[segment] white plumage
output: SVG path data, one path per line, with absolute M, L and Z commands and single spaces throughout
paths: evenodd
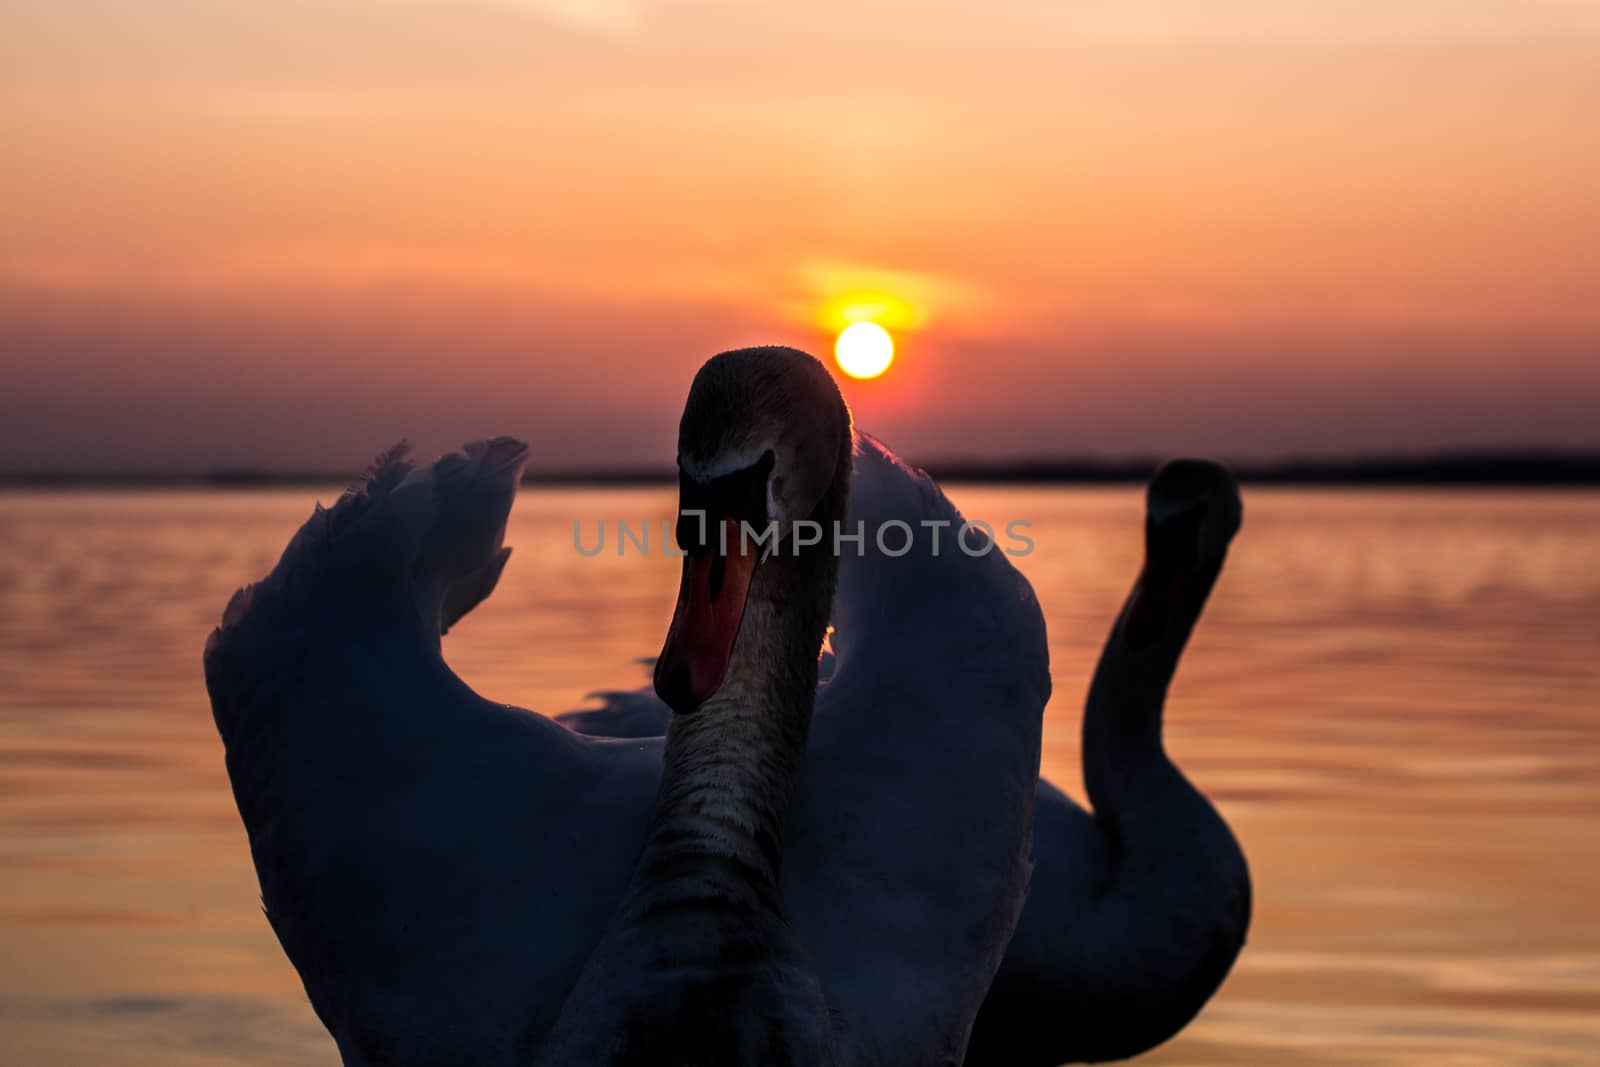
M 206 678 L 269 919 L 347 1064 L 529 1063 L 540 1046 L 631 878 L 661 776 L 662 741 L 587 738 L 541 716 L 481 699 L 443 663 L 438 635 L 491 591 L 507 558 L 500 541 L 526 449 L 502 437 L 420 469 L 388 456 L 365 485 L 307 523 L 267 579 L 237 595 L 206 648 Z M 955 1063 L 1014 926 L 1025 891 L 1041 714 L 1050 687 L 1043 621 L 1028 585 L 1002 556 L 881 559 L 869 538 L 865 559 L 844 554 L 836 619 L 837 674 L 822 690 L 783 848 L 783 892 L 792 924 L 820 980 L 846 1063 Z M 935 486 L 865 437 L 856 450 L 852 520 L 961 519 Z

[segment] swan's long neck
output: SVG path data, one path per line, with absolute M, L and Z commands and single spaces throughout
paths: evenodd
M 1147 562 L 1105 645 L 1090 687 L 1082 730 L 1082 754 L 1086 788 L 1097 819 L 1117 833 L 1131 829 L 1142 810 L 1159 819 L 1164 816 L 1162 801 L 1177 793 L 1198 795 L 1166 755 L 1163 739 L 1163 714 L 1168 690 L 1183 651 L 1222 565 L 1216 563 L 1191 565 L 1177 572 Z M 1177 590 L 1164 617 L 1152 620 L 1144 609 L 1144 599 L 1155 584 L 1171 587 L 1175 582 Z
M 659 907 L 662 903 L 723 902 L 781 915 L 781 842 L 807 739 L 817 683 L 817 662 L 837 578 L 837 560 L 831 548 L 831 522 L 844 516 L 849 470 L 847 466 L 813 516 L 830 532 L 821 545 L 804 548 L 797 557 L 787 542 L 757 569 L 724 682 L 707 702 L 690 713 L 674 715 L 667 733 L 662 780 L 653 817 L 634 877 L 634 894 Z

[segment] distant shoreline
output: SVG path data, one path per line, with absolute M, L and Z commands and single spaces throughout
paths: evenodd
M 1592 488 L 1600 486 L 1600 453 L 1531 452 L 1453 453 L 1423 456 L 1387 456 L 1235 462 L 1233 468 L 1245 484 L 1326 487 Z M 110 472 L 92 473 L 44 472 L 0 474 L 0 489 L 261 489 L 321 486 L 351 482 L 353 475 L 334 472 L 291 472 L 242 469 L 221 469 L 202 474 Z M 1160 463 L 1155 459 L 1042 458 L 1011 461 L 944 460 L 925 464 L 936 479 L 949 483 L 1086 485 L 1143 483 Z M 677 474 L 669 468 L 624 468 L 528 472 L 524 485 L 619 487 L 673 485 Z

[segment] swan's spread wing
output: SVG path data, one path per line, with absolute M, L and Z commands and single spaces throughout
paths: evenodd
M 634 775 L 603 775 L 631 753 L 586 741 L 546 719 L 483 701 L 452 673 L 440 657 L 439 635 L 491 592 L 509 553 L 500 543 L 526 449 L 501 438 L 419 468 L 387 454 L 362 486 L 304 524 L 269 577 L 235 595 L 205 652 L 206 679 L 237 803 L 247 831 L 268 917 L 349 1064 L 508 1061 L 543 1005 L 556 1006 L 605 920 L 612 902 L 586 903 L 597 891 L 621 892 L 660 755 L 646 753 Z
M 439 659 L 439 636 L 493 590 L 511 550 L 500 543 L 527 447 L 505 438 L 475 444 L 422 470 L 404 459 L 404 444 L 379 456 L 364 483 L 350 490 L 329 510 L 318 505 L 266 578 L 235 593 L 206 644 L 203 663 L 216 724 L 227 751 L 230 773 L 245 770 L 288 727 L 336 729 L 325 715 L 305 724 L 304 704 L 360 684 L 363 698 L 391 700 L 402 707 L 416 703 L 401 687 L 422 665 Z M 235 776 L 235 790 L 251 783 Z
M 1042 616 L 1029 582 L 1010 564 L 1005 551 L 977 526 L 962 537 L 965 518 L 924 471 L 909 467 L 872 436 L 858 433 L 848 535 L 864 534 L 859 542 L 841 539 L 841 567 L 831 644 L 838 658 L 834 681 L 847 677 L 854 660 L 862 665 L 861 673 L 879 676 L 892 673 L 934 682 L 941 676 L 959 676 L 973 670 L 1016 673 L 1019 683 L 1048 695 L 1050 682 Z M 930 653 L 949 655 L 950 659 L 930 659 Z
M 796 925 L 818 965 L 830 1000 L 868 1048 L 901 1036 L 930 1034 L 918 1062 L 958 1060 L 967 1030 L 1012 934 L 1025 895 L 1042 712 L 1050 687 L 1044 622 L 1029 585 L 999 550 L 971 557 L 953 543 L 963 518 L 926 475 L 905 466 L 877 441 L 863 436 L 858 444 L 850 522 L 865 524 L 860 555 L 846 542 L 835 609 L 836 674 L 820 692 L 808 766 L 793 817 L 785 870 L 816 872 L 790 896 Z M 910 552 L 895 556 L 904 540 L 897 526 L 879 544 L 876 532 L 894 522 L 916 532 Z M 929 534 L 942 532 L 937 554 Z

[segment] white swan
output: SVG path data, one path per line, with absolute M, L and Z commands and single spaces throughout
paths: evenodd
M 611 1064 L 837 1065 L 838 1051 L 823 991 L 783 906 L 782 842 L 810 727 L 817 686 L 817 663 L 830 615 L 838 567 L 830 536 L 807 543 L 794 521 L 808 518 L 830 532 L 845 519 L 853 454 L 849 418 L 835 389 L 814 371 L 797 375 L 785 354 L 764 353 L 752 358 L 712 360 L 697 376 L 680 429 L 682 582 L 672 625 L 655 669 L 655 687 L 675 710 L 666 732 L 663 776 L 633 879 L 535 1062 L 542 1067 L 600 1067 Z M 747 396 L 753 377 L 770 375 L 781 387 L 758 399 Z M 772 518 L 780 524 L 773 544 L 762 547 L 749 541 Z M 821 422 L 808 425 L 776 409 L 798 409 Z
M 1000 1067 L 1039 1067 L 1130 1058 L 1163 1043 L 1190 1022 L 1221 984 L 1242 947 L 1250 919 L 1251 887 L 1246 860 L 1225 821 L 1164 753 L 1161 732 L 1166 689 L 1222 564 L 1242 513 L 1236 484 L 1225 468 L 1204 461 L 1182 460 L 1165 465 L 1149 485 L 1146 565 L 1105 645 L 1084 712 L 1082 759 L 1093 815 L 1048 782 L 1038 782 L 1033 878 L 1023 916 L 973 1032 L 967 1063 Z M 558 717 L 576 729 L 608 736 L 648 736 L 664 729 L 667 709 L 647 691 L 604 693 L 604 706 Z M 897 737 L 893 745 L 909 755 L 912 742 Z M 851 596 L 848 575 L 839 595 Z
M 269 918 L 347 1064 L 528 1063 L 548 1040 L 552 1063 L 569 1047 L 552 1028 L 601 939 L 629 888 L 645 882 L 665 843 L 656 837 L 640 861 L 662 775 L 662 741 L 601 741 L 475 695 L 441 660 L 438 635 L 491 591 L 509 552 L 500 543 L 525 448 L 501 438 L 416 471 L 388 456 L 364 488 L 307 522 L 268 579 L 236 595 L 206 649 L 207 682 Z M 837 674 L 817 696 L 817 711 L 781 849 L 783 905 L 825 999 L 842 1063 L 956 1063 L 1022 906 L 1042 710 L 1049 688 L 1043 622 L 1028 586 L 1001 555 L 885 558 L 868 537 L 864 559 L 846 551 L 839 568 L 851 590 L 835 604 Z M 774 517 L 790 517 L 831 490 L 851 439 L 843 404 L 821 364 L 789 349 L 724 354 L 721 397 L 691 393 L 683 436 L 705 448 L 684 457 L 691 492 L 775 455 L 762 491 Z M 872 522 L 962 521 L 934 486 L 865 438 L 855 450 L 855 517 Z M 728 622 L 710 602 L 687 607 L 700 637 L 664 656 L 663 688 L 695 700 L 712 690 Z M 728 681 L 747 682 L 741 663 L 768 635 L 734 627 Z M 787 656 L 785 691 L 815 684 L 814 647 L 809 672 Z M 909 762 L 881 739 L 916 734 L 929 738 Z M 688 733 L 665 746 L 670 759 L 697 753 Z M 722 581 L 737 580 L 743 561 L 726 561 Z M 667 781 L 697 782 L 693 766 Z

